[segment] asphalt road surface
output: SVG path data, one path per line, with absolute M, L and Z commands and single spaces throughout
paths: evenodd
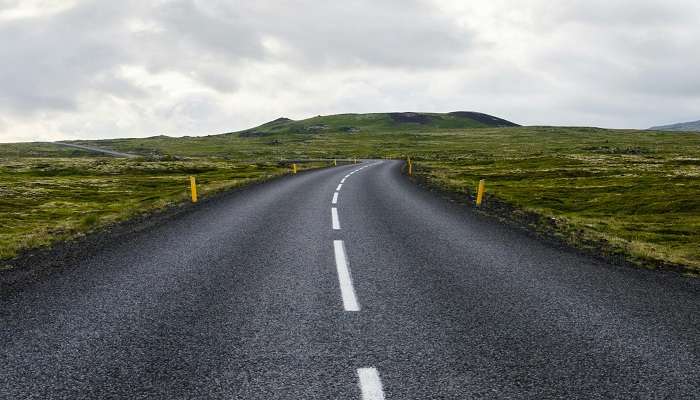
M 86 255 L 81 262 L 0 298 L 0 399 L 551 399 L 700 399 L 700 288 L 698 281 L 676 275 L 611 266 L 550 246 L 437 197 L 412 184 L 400 172 L 401 163 L 393 161 L 369 161 L 359 164 L 298 174 L 238 191 Z

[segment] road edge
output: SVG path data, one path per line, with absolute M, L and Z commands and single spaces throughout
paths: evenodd
M 453 203 L 458 203 L 470 211 L 480 215 L 495 219 L 530 236 L 551 244 L 595 259 L 616 266 L 659 271 L 670 272 L 693 278 L 700 278 L 700 271 L 686 265 L 648 258 L 643 258 L 633 255 L 623 247 L 607 242 L 591 240 L 578 235 L 573 236 L 567 235 L 568 231 L 560 226 L 557 220 L 542 214 L 520 208 L 495 196 L 485 193 L 484 201 L 481 207 L 475 206 L 475 196 L 471 193 L 461 193 L 446 188 L 432 181 L 422 174 L 414 162 L 412 176 L 408 176 L 405 162 L 401 168 L 401 172 L 404 176 L 415 184 Z M 575 230 L 575 226 L 566 225 L 569 231 Z
M 207 205 L 225 200 L 232 195 L 264 185 L 273 183 L 278 180 L 292 177 L 291 172 L 249 182 L 243 185 L 221 190 L 201 199 L 196 204 L 189 201 L 182 201 L 157 209 L 146 210 L 127 219 L 102 226 L 70 239 L 57 241 L 46 247 L 32 248 L 23 250 L 13 258 L 7 259 L 0 259 L 0 298 L 18 290 L 25 286 L 54 274 L 63 272 L 78 264 L 81 259 L 97 252 L 104 246 L 128 235 L 139 233 L 169 222 L 173 219 L 201 209 Z M 298 175 L 329 168 L 334 166 L 323 166 L 300 170 Z

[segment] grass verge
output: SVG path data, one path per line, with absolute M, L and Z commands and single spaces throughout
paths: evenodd
M 48 246 L 58 241 L 72 239 L 108 225 L 189 200 L 189 175 L 197 176 L 199 197 L 204 198 L 217 192 L 287 174 L 290 170 L 286 162 L 243 163 L 216 159 L 194 159 L 175 161 L 153 161 L 96 157 L 75 158 L 29 158 L 7 159 L 0 162 L 0 259 L 10 259 L 25 250 Z M 328 162 L 299 163 L 301 170 L 328 166 Z
M 487 196 L 481 211 L 527 228 L 536 233 L 568 244 L 579 249 L 602 256 L 613 261 L 622 259 L 637 266 L 669 269 L 697 275 L 700 271 L 700 200 L 697 195 L 700 191 L 700 159 L 695 164 L 679 158 L 658 159 L 651 163 L 640 155 L 584 157 L 580 155 L 566 154 L 556 156 L 512 157 L 478 162 L 472 161 L 424 161 L 414 164 L 416 175 L 429 186 L 452 193 L 454 197 L 473 205 L 479 178 L 487 181 Z

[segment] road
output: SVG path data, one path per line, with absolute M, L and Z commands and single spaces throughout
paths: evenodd
M 441 199 L 409 182 L 401 173 L 399 161 L 367 161 L 361 164 L 302 173 L 237 191 L 86 255 L 81 263 L 60 270 L 0 299 L 0 399 L 497 399 L 699 399 L 700 389 L 700 287 L 698 281 L 673 274 L 614 267 L 556 248 Z
M 138 155 L 120 152 L 93 146 L 89 146 L 69 143 L 59 142 L 49 142 L 49 143 L 60 146 L 70 147 L 87 151 L 101 153 L 109 155 L 114 157 L 129 158 L 133 158 L 138 157 Z

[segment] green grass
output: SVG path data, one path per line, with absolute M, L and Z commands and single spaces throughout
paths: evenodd
M 195 157 L 200 168 L 213 156 L 213 163 L 236 165 L 251 160 L 270 162 L 286 159 L 371 158 L 404 158 L 409 154 L 415 161 L 418 174 L 434 185 L 458 194 L 472 193 L 479 179 L 486 179 L 489 200 L 496 198 L 523 210 L 538 214 L 556 230 L 561 238 L 577 245 L 594 242 L 607 243 L 617 251 L 623 252 L 633 261 L 683 264 L 693 271 L 700 270 L 700 134 L 568 127 L 533 127 L 479 128 L 467 120 L 450 127 L 449 119 L 433 119 L 429 124 L 395 123 L 385 114 L 316 117 L 302 121 L 280 121 L 242 132 L 203 137 L 127 139 L 83 142 L 87 144 L 145 155 Z M 184 179 L 190 172 L 171 172 L 163 166 L 170 163 L 145 164 L 132 170 L 128 168 L 119 186 L 132 182 L 153 196 L 152 202 L 162 201 L 157 194 L 168 190 L 183 196 Z M 64 221 L 67 213 L 78 213 L 80 218 L 70 220 L 88 226 L 98 226 L 106 216 L 99 216 L 98 222 L 88 219 L 92 194 L 88 191 L 55 196 L 47 191 L 42 202 L 29 204 L 23 208 L 26 213 L 47 203 L 65 201 L 54 221 Z M 66 172 L 43 172 L 36 170 L 27 176 L 3 168 L 2 178 L 13 176 L 14 184 L 3 183 L 3 188 L 19 186 L 31 191 L 45 189 L 42 174 L 54 174 L 49 178 L 67 184 L 77 180 Z M 114 189 L 115 193 L 105 192 L 103 200 L 116 197 L 114 208 L 139 209 L 149 208 L 129 200 L 133 194 Z M 0 213 L 13 213 L 20 207 L 8 204 Z M 217 168 L 197 173 L 217 175 L 226 168 Z M 110 160 L 108 165 L 119 165 L 130 161 Z M 78 164 L 73 172 L 83 171 L 86 166 Z M 360 128 L 354 131 L 339 129 L 347 126 Z M 8 153 L 0 145 L 0 155 Z M 24 145 L 26 151 L 33 151 L 30 145 Z M 69 164 L 79 159 L 60 161 Z M 138 177 L 150 177 L 143 183 Z
M 181 161 L 153 162 L 139 160 L 89 157 L 91 158 L 39 158 L 5 159 L 0 162 L 0 259 L 10 258 L 23 250 L 50 245 L 56 241 L 73 238 L 89 231 L 144 213 L 187 201 L 189 197 L 189 175 L 197 175 L 199 197 L 205 198 L 215 192 L 289 173 L 289 166 L 274 162 L 244 163 L 213 159 L 197 159 Z M 319 167 L 326 163 L 305 163 L 302 168 Z

